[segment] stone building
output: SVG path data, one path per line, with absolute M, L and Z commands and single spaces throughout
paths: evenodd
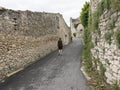
M 34 62 L 45 56 L 51 52 L 57 49 L 57 42 L 59 37 L 61 37 L 63 41 L 64 45 L 70 43 L 71 41 L 71 33 L 70 29 L 65 22 L 61 14 L 57 13 L 36 12 L 28 11 L 30 10 L 24 11 L 19 11 L 21 10 L 16 11 L 9 9 L 7 9 L 0 7 L 0 81 L 23 69 Z
M 74 34 L 75 32 L 77 38 L 78 37 L 82 37 L 83 32 L 82 32 L 84 29 L 83 25 L 80 23 L 80 19 L 79 18 L 75 19 L 70 18 L 70 24 L 72 37 L 74 37 L 73 33 Z

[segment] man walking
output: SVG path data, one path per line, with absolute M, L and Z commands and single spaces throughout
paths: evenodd
M 59 38 L 57 45 L 58 46 L 59 54 L 60 55 L 62 55 L 63 44 L 61 38 Z

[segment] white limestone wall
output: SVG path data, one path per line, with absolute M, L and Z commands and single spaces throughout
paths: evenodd
M 110 29 L 108 25 L 109 25 L 110 19 L 111 21 L 113 17 L 115 19 L 117 16 L 116 25 L 115 23 L 115 28 L 113 30 L 114 32 L 119 28 L 120 24 L 120 12 L 111 13 L 111 11 L 106 11 L 100 18 L 99 27 L 101 32 L 101 36 L 98 36 L 97 46 L 93 47 L 95 48 L 91 50 L 94 57 L 97 57 L 95 58 L 99 57 L 101 62 L 102 62 L 102 64 L 106 67 L 106 71 L 105 74 L 107 78 L 107 82 L 111 84 L 116 80 L 120 80 L 120 48 L 119 50 L 116 44 L 114 35 L 113 33 L 112 42 L 110 46 L 105 40 L 105 33 L 109 31 L 110 31 Z M 94 38 L 95 35 L 93 35 L 93 39 L 95 40 L 95 36 Z

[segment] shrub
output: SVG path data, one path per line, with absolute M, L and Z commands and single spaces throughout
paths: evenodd
M 83 40 L 84 40 L 84 44 L 83 47 L 84 45 L 83 50 L 83 54 L 82 54 L 84 58 L 83 59 L 84 65 L 87 72 L 91 72 L 90 71 L 92 67 L 92 55 L 91 50 L 92 46 L 91 37 L 91 33 L 89 29 L 88 31 L 87 27 L 84 31 L 84 35 Z
M 91 30 L 92 28 L 92 16 L 91 11 L 89 11 L 89 15 L 88 22 L 88 29 Z
M 81 12 L 80 15 L 80 19 L 82 24 L 85 28 L 88 27 L 88 24 L 89 12 L 90 3 L 89 2 L 85 2 L 84 7 L 83 7 Z

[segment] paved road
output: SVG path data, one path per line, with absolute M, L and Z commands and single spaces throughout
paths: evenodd
M 0 86 L 0 90 L 89 90 L 89 88 L 86 83 L 86 80 L 84 76 L 80 70 L 81 54 L 81 49 L 82 45 L 80 41 L 81 40 L 75 39 L 72 43 L 64 48 L 64 51 L 63 56 L 58 56 L 58 55 L 57 51 L 50 54 L 44 58 L 40 60 L 36 63 L 30 66 L 24 70 L 18 73 L 7 80 L 4 84 Z

